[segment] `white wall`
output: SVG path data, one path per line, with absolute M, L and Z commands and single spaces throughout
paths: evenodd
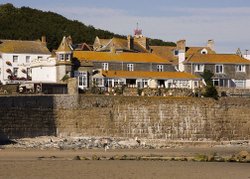
M 18 70 L 17 77 L 19 78 L 23 77 L 26 78 L 27 76 L 27 74 L 21 71 L 23 70 L 27 71 L 27 68 L 30 68 L 31 64 L 31 61 L 38 58 L 38 56 L 40 56 L 44 59 L 46 59 L 50 56 L 52 55 L 48 54 L 45 54 L 47 55 L 41 54 L 18 54 L 10 53 L 12 54 L 6 53 L 2 53 L 2 59 L 0 59 L 1 61 L 0 66 L 2 74 L 1 75 L 1 82 L 4 84 L 9 81 L 8 78 L 8 77 L 10 74 L 5 71 L 8 69 L 10 69 L 13 73 L 13 68 L 18 68 Z M 13 56 L 18 56 L 18 62 L 13 62 Z M 26 56 L 30 56 L 30 62 L 26 62 Z M 12 64 L 10 65 L 6 64 L 7 60 L 8 61 Z M 32 74 L 31 75 L 32 77 Z
M 56 70 L 56 66 L 35 66 L 37 67 L 32 67 L 32 81 L 35 82 L 57 82 Z
M 250 79 L 247 79 L 246 82 L 246 88 L 250 89 Z
M 250 55 L 243 55 L 243 58 L 250 60 Z
M 185 52 L 183 50 L 179 50 L 178 57 L 178 62 L 179 60 L 178 65 L 178 67 L 179 71 L 183 72 L 185 69 L 184 68 L 184 64 L 183 63 L 185 60 Z

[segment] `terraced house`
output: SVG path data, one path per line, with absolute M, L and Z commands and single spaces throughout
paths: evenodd
M 78 79 L 80 88 L 89 88 L 93 84 L 99 87 L 113 87 L 117 85 L 125 85 L 129 87 L 137 87 L 144 88 L 148 87 L 153 88 L 161 87 L 166 88 L 193 88 L 198 87 L 200 78 L 190 74 L 182 72 L 176 72 L 175 68 L 172 63 L 154 54 L 150 53 L 132 53 L 124 52 L 120 53 L 112 51 L 110 52 L 106 52 L 74 51 L 73 56 L 83 63 L 87 67 L 85 68 L 83 64 L 77 72 Z M 95 71 L 92 76 L 91 71 L 85 69 L 92 65 L 93 70 Z M 92 82 L 87 79 L 92 79 Z
M 216 86 L 225 87 L 232 88 L 230 87 L 243 88 L 250 88 L 250 61 L 241 57 L 241 56 L 234 54 L 197 54 L 190 56 L 188 59 L 184 61 L 185 71 L 193 74 L 198 75 L 203 74 L 204 70 L 208 70 L 212 72 L 214 74 L 213 79 L 213 84 Z
M 32 77 L 32 75 L 30 65 L 32 61 L 33 60 L 38 59 L 36 60 L 46 59 L 51 55 L 50 51 L 47 49 L 46 45 L 46 41 L 44 37 L 42 41 L 33 41 L 11 40 L 0 40 L 0 81 L 2 84 L 6 84 L 19 83 L 25 81 L 30 81 Z

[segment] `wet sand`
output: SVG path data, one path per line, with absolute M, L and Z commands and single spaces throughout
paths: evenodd
M 81 150 L 77 151 L 43 150 L 32 150 L 8 149 L 0 150 L 0 178 L 7 179 L 12 178 L 25 179 L 44 178 L 48 179 L 60 178 L 108 179 L 155 179 L 164 179 L 168 178 L 175 179 L 227 179 L 250 179 L 250 163 L 230 163 L 224 162 L 220 163 L 210 162 L 197 162 L 187 161 L 183 162 L 165 161 L 126 161 L 116 160 L 112 161 L 72 160 L 74 156 L 90 156 L 95 155 L 104 156 L 121 155 L 125 154 L 129 155 L 154 154 L 161 154 L 171 156 L 190 156 L 196 153 L 211 153 L 215 151 L 223 155 L 231 154 L 242 149 L 243 148 L 230 148 L 226 150 L 222 148 L 214 149 L 205 149 L 199 148 L 193 149 L 175 149 L 153 150 L 112 150 L 105 152 L 102 150 Z

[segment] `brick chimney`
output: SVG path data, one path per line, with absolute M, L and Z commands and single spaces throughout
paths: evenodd
M 215 46 L 214 41 L 215 40 L 208 40 L 207 45 L 207 47 L 214 51 L 215 51 L 214 44 Z
M 128 49 L 130 49 L 130 50 L 134 49 L 134 40 L 129 34 L 127 37 Z

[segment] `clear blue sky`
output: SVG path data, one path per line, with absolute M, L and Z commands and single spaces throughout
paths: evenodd
M 0 3 L 11 3 L 18 7 L 27 6 L 47 11 L 52 11 L 60 14 L 70 19 L 78 20 L 88 25 L 92 25 L 99 28 L 125 35 L 132 34 L 137 22 L 142 29 L 145 36 L 162 39 L 166 41 L 176 41 L 180 39 L 186 39 L 189 46 L 204 46 L 209 38 L 214 40 L 217 52 L 226 53 L 234 53 L 237 48 L 246 49 L 250 49 L 250 0 L 163 0 L 78 0 L 45 0 L 41 1 L 35 0 L 0 0 Z

